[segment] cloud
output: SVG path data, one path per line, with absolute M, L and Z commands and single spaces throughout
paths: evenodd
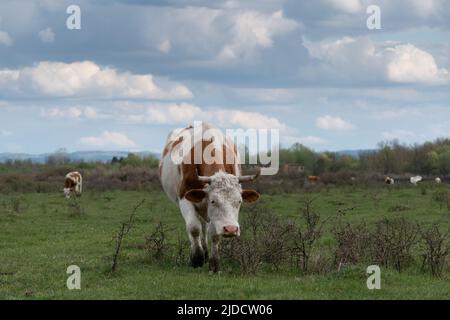
M 287 129 L 287 126 L 277 118 L 268 116 L 257 112 L 251 112 L 229 109 L 203 109 L 195 105 L 185 103 L 175 104 L 126 105 L 121 108 L 125 115 L 122 115 L 127 121 L 135 123 L 162 124 L 182 124 L 191 123 L 194 121 L 206 121 L 214 123 L 222 127 L 231 127 L 263 129 L 278 129 L 282 130 Z
M 51 28 L 47 28 L 40 31 L 39 30 L 38 36 L 41 41 L 45 43 L 51 43 L 55 41 L 55 34 Z
M 382 137 L 385 139 L 392 140 L 396 139 L 401 140 L 411 140 L 416 138 L 416 134 L 413 132 L 405 130 L 396 129 L 391 131 L 386 131 L 382 132 Z
M 188 123 L 198 119 L 203 113 L 202 109 L 194 105 L 183 103 L 179 104 L 155 104 L 143 106 L 139 105 L 130 106 L 133 108 L 138 109 L 139 113 L 134 113 L 132 109 L 133 114 L 125 115 L 126 119 L 132 122 L 140 123 L 161 124 L 171 124 Z
M 257 48 L 267 48 L 273 46 L 273 39 L 275 36 L 287 33 L 297 28 L 299 24 L 294 20 L 285 18 L 281 10 L 268 15 L 255 11 L 243 11 L 231 16 L 232 29 L 232 33 L 230 42 L 224 46 L 218 56 L 219 60 L 231 60 L 244 58 L 248 58 L 253 56 Z
M 423 114 L 422 112 L 417 109 L 411 108 L 400 108 L 398 109 L 394 109 L 377 112 L 372 115 L 372 117 L 378 120 L 393 120 L 414 116 L 422 116 Z
M 171 42 L 168 40 L 163 40 L 158 46 L 158 50 L 163 53 L 169 53 L 172 47 Z
M 350 130 L 354 128 L 354 125 L 346 121 L 340 117 L 335 117 L 327 115 L 326 115 L 316 119 L 316 126 L 321 129 L 328 130 Z
M 41 62 L 34 66 L 20 69 L 0 69 L 0 94 L 21 97 L 35 96 L 58 97 L 87 97 L 110 98 L 136 98 L 159 99 L 188 99 L 193 97 L 192 92 L 186 87 L 179 84 L 168 82 L 166 87 L 158 86 L 151 75 L 137 75 L 126 72 L 121 72 L 109 67 L 102 67 L 90 61 L 68 63 L 58 62 Z
M 0 136 L 3 137 L 7 137 L 12 135 L 13 133 L 10 131 L 2 129 L 1 131 L 0 129 Z
M 383 51 L 383 53 L 388 61 L 387 66 L 387 74 L 389 79 L 394 82 L 405 83 L 418 83 L 439 84 L 448 83 L 450 78 L 448 70 L 443 68 L 439 69 L 433 56 L 427 52 L 417 48 L 411 44 L 407 44 L 405 45 L 399 45 L 392 48 L 388 48 Z
M 336 9 L 343 12 L 352 14 L 360 12 L 362 9 L 362 5 L 360 1 L 358 0 L 326 0 L 326 3 L 330 4 L 332 6 Z
M 58 118 L 79 119 L 83 118 L 90 119 L 95 119 L 100 117 L 97 112 L 94 108 L 87 106 L 89 107 L 75 107 L 61 108 L 41 109 L 41 116 L 47 118 Z
M 316 136 L 298 136 L 300 137 L 294 136 L 284 135 L 282 136 L 281 137 L 282 143 L 285 143 L 289 145 L 293 145 L 295 143 L 300 143 L 307 146 L 322 145 L 328 142 L 324 139 Z
M 12 44 L 12 40 L 8 33 L 0 30 L 0 46 L 4 45 L 5 46 L 11 46 Z
M 103 131 L 99 136 L 92 136 L 84 137 L 80 138 L 80 143 L 85 146 L 95 148 L 103 148 L 101 149 L 110 148 L 133 148 L 137 147 L 137 144 L 129 138 L 126 134 L 118 132 Z
M 355 81 L 355 79 L 369 80 L 373 81 L 377 79 L 394 83 L 429 84 L 427 85 L 445 84 L 450 82 L 450 76 L 447 69 L 438 67 L 434 58 L 431 54 L 410 44 L 377 44 L 371 41 L 367 38 L 357 38 L 346 37 L 332 41 L 326 40 L 325 41 L 313 42 L 304 39 L 303 44 L 312 58 L 322 61 L 323 65 L 327 71 L 332 73 L 334 79 L 340 79 L 342 74 L 347 76 L 349 81 Z

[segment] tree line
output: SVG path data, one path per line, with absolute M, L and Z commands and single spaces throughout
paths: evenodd
M 281 165 L 288 164 L 304 166 L 306 174 L 320 175 L 325 173 L 350 172 L 370 172 L 384 174 L 402 174 L 406 173 L 428 175 L 450 175 L 450 138 L 441 138 L 431 142 L 409 145 L 401 143 L 397 140 L 380 142 L 374 150 L 360 152 L 357 156 L 328 151 L 317 152 L 299 143 L 295 144 L 288 148 L 284 148 L 279 151 Z M 126 157 L 114 157 L 108 163 L 96 162 L 72 161 L 64 150 L 59 150 L 53 154 L 49 155 L 45 164 L 37 164 L 29 160 L 11 160 L 0 164 L 0 172 L 9 172 L 13 171 L 20 172 L 44 171 L 48 168 L 59 166 L 75 166 L 80 169 L 93 169 L 97 167 L 110 167 L 119 169 L 123 167 L 135 167 L 158 168 L 159 159 L 154 155 L 142 156 L 130 152 Z

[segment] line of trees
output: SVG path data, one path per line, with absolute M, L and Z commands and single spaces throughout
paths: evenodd
M 318 175 L 329 172 L 337 172 L 345 170 L 356 172 L 376 172 L 384 174 L 392 173 L 397 174 L 410 173 L 428 175 L 450 175 L 450 139 L 446 138 L 442 138 L 434 141 L 421 144 L 408 145 L 402 144 L 396 140 L 384 142 L 380 142 L 375 150 L 361 152 L 358 157 L 348 155 L 344 155 L 334 152 L 316 152 L 300 144 L 294 144 L 291 148 L 280 150 L 280 163 L 298 164 L 304 166 L 307 173 Z
M 379 143 L 376 149 L 362 152 L 357 156 L 348 155 L 335 152 L 316 152 L 297 142 L 289 148 L 280 149 L 280 164 L 295 164 L 304 166 L 306 174 L 320 175 L 325 173 L 350 172 L 362 172 L 386 174 L 415 174 L 443 176 L 450 175 L 450 139 L 442 138 L 434 141 L 421 144 L 408 145 L 399 143 L 397 140 Z M 143 156 L 131 153 L 124 157 L 114 157 L 109 163 L 93 162 L 72 162 L 64 150 L 59 150 L 48 157 L 46 164 L 39 164 L 33 163 L 29 160 L 19 160 L 0 163 L 0 172 L 21 172 L 44 171 L 48 168 L 62 166 L 75 166 L 80 169 L 93 169 L 101 166 L 117 168 L 130 167 L 157 168 L 159 159 L 153 155 Z

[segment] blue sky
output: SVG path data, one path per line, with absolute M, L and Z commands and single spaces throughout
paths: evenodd
M 62 147 L 68 150 L 147 150 L 160 152 L 169 131 L 189 124 L 196 120 L 204 120 L 223 128 L 278 128 L 283 146 L 299 142 L 316 150 L 366 149 L 375 147 L 379 141 L 397 139 L 408 144 L 450 136 L 450 0 L 372 0 L 319 0 L 315 1 L 271 0 L 224 1 L 184 0 L 153 1 L 125 0 L 92 1 L 82 0 L 1 0 L 0 5 L 0 152 L 20 152 L 33 153 L 50 152 Z M 66 8 L 73 3 L 81 7 L 81 30 L 68 30 Z M 381 8 L 381 30 L 368 30 L 366 8 L 373 3 Z

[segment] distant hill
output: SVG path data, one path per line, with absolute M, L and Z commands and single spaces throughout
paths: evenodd
M 130 152 L 122 151 L 77 151 L 75 152 L 67 153 L 65 154 L 71 161 L 76 162 L 106 162 L 110 161 L 114 157 L 120 158 L 121 157 L 126 157 Z M 30 160 L 35 163 L 45 163 L 49 156 L 53 153 L 36 154 L 14 153 L 0 153 L 0 163 L 17 160 Z M 147 156 L 151 155 L 159 158 L 160 155 L 155 153 L 149 152 L 132 152 L 140 156 Z
M 78 151 L 74 152 L 64 154 L 72 161 L 75 162 L 109 162 L 114 157 L 120 158 L 121 157 L 126 157 L 130 152 L 124 151 Z M 0 153 L 0 163 L 4 163 L 8 161 L 21 160 L 30 160 L 34 163 L 45 163 L 50 155 L 53 153 L 36 154 L 16 153 Z M 361 149 L 362 150 L 343 150 L 335 152 L 340 155 L 346 155 L 358 158 L 360 153 L 374 151 L 369 149 L 365 150 Z M 132 152 L 140 156 L 147 156 L 151 155 L 159 158 L 160 154 L 155 153 L 151 152 Z

